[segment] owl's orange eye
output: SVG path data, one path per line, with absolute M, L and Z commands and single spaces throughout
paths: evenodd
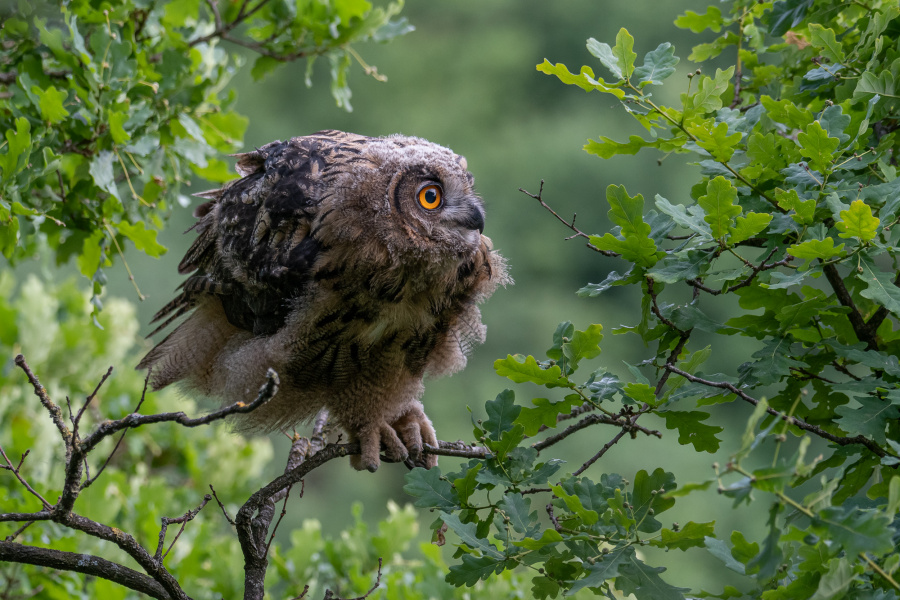
M 428 210 L 433 210 L 439 207 L 442 202 L 442 191 L 441 187 L 435 184 L 431 184 L 426 186 L 419 190 L 417 197 L 419 204 L 424 208 Z

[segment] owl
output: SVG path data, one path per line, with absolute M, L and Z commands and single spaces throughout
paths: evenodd
M 196 239 L 180 263 L 179 273 L 188 275 L 177 296 L 157 313 L 152 322 L 162 322 L 152 336 L 183 316 L 188 316 L 141 360 L 137 369 L 150 369 L 150 385 L 156 390 L 177 382 L 188 391 L 230 402 L 253 400 L 270 367 L 280 375 L 279 394 L 237 424 L 240 429 L 263 432 L 289 427 L 311 418 L 324 406 L 362 451 L 350 459 L 355 469 L 377 470 L 382 450 L 389 459 L 433 467 L 437 457 L 423 454 L 423 443 L 437 444 L 435 431 L 421 404 L 424 377 L 451 374 L 463 368 L 471 347 L 484 341 L 486 331 L 477 305 L 492 294 L 498 285 L 510 283 L 505 262 L 482 233 L 485 223 L 483 206 L 464 158 L 441 146 L 419 138 L 396 135 L 377 138 L 330 130 L 267 145 L 236 157 L 240 179 L 199 195 L 207 201 L 195 209 Z

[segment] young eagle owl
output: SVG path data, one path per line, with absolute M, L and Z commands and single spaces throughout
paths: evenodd
M 422 409 L 423 377 L 450 374 L 463 368 L 472 345 L 484 342 L 485 330 L 477 305 L 508 280 L 504 261 L 482 234 L 485 215 L 464 158 L 426 140 L 398 135 L 374 138 L 334 130 L 272 143 L 238 157 L 237 169 L 242 178 L 200 195 L 210 200 L 195 209 L 197 238 L 179 265 L 179 273 L 192 275 L 178 288 L 182 291 L 153 318 L 164 321 L 154 334 L 188 311 L 194 312 L 141 360 L 138 369 L 149 369 L 154 390 L 179 381 L 188 389 L 229 402 L 253 400 L 270 366 L 280 375 L 281 391 L 268 403 L 246 417 L 243 429 L 268 431 L 306 421 L 324 406 L 362 449 L 350 462 L 358 469 L 377 470 L 382 445 L 388 458 L 435 466 L 436 456 L 422 457 L 423 443 L 437 444 L 434 428 Z

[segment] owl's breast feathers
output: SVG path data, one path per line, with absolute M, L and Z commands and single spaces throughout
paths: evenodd
M 151 336 L 194 309 L 192 314 L 145 356 L 137 368 L 152 368 L 151 381 L 155 390 L 180 380 L 210 395 L 231 395 L 235 391 L 217 379 L 231 377 L 244 347 L 256 345 L 260 370 L 272 366 L 295 387 L 327 393 L 329 387 L 345 386 L 374 369 L 399 369 L 412 378 L 450 373 L 463 368 L 470 347 L 483 341 L 485 331 L 476 305 L 508 280 L 503 259 L 492 250 L 489 239 L 481 235 L 469 250 L 444 253 L 424 250 L 400 256 L 375 233 L 370 221 L 380 215 L 347 204 L 342 196 L 353 183 L 353 170 L 373 167 L 362 149 L 371 138 L 329 131 L 284 142 L 275 142 L 238 157 L 237 170 L 243 177 L 201 196 L 209 200 L 195 210 L 197 238 L 179 265 L 179 273 L 190 274 L 180 287 L 180 293 L 156 314 L 153 321 L 161 323 Z M 298 410 L 296 418 L 270 417 L 262 426 L 269 428 L 307 417 L 309 410 Z

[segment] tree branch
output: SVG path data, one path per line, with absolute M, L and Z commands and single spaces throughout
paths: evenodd
M 878 444 L 861 435 L 853 437 L 843 437 L 832 434 L 817 426 L 809 424 L 799 418 L 782 413 L 768 406 L 766 412 L 771 415 L 779 418 L 800 429 L 842 446 L 851 445 L 862 445 L 878 456 L 883 457 L 887 454 Z M 727 390 L 754 406 L 758 405 L 759 400 L 748 395 L 741 389 L 728 382 L 712 381 L 697 377 L 667 363 L 664 368 L 692 382 Z
M 538 194 L 533 194 L 519 187 L 519 191 L 538 201 L 542 207 L 548 211 L 558 220 L 575 233 L 573 236 L 566 238 L 568 240 L 578 236 L 589 240 L 591 236 L 582 231 L 575 226 L 575 221 L 577 214 L 573 215 L 572 221 L 568 222 L 550 207 L 542 198 L 542 193 L 544 181 L 542 178 Z M 615 252 L 601 249 L 588 242 L 586 246 L 595 251 L 609 257 L 617 257 L 620 255 Z
M 829 283 L 833 289 L 841 305 L 849 308 L 848 318 L 853 329 L 859 340 L 865 342 L 868 350 L 878 350 L 878 345 L 874 333 L 867 325 L 844 284 L 843 280 L 839 274 L 835 265 L 826 263 L 823 267 L 823 270 Z
M 129 568 L 96 556 L 36 547 L 7 541 L 0 541 L 0 562 L 4 561 L 46 567 L 64 571 L 71 571 L 102 578 L 149 596 L 161 600 L 172 600 L 172 597 L 163 586 L 152 578 Z

